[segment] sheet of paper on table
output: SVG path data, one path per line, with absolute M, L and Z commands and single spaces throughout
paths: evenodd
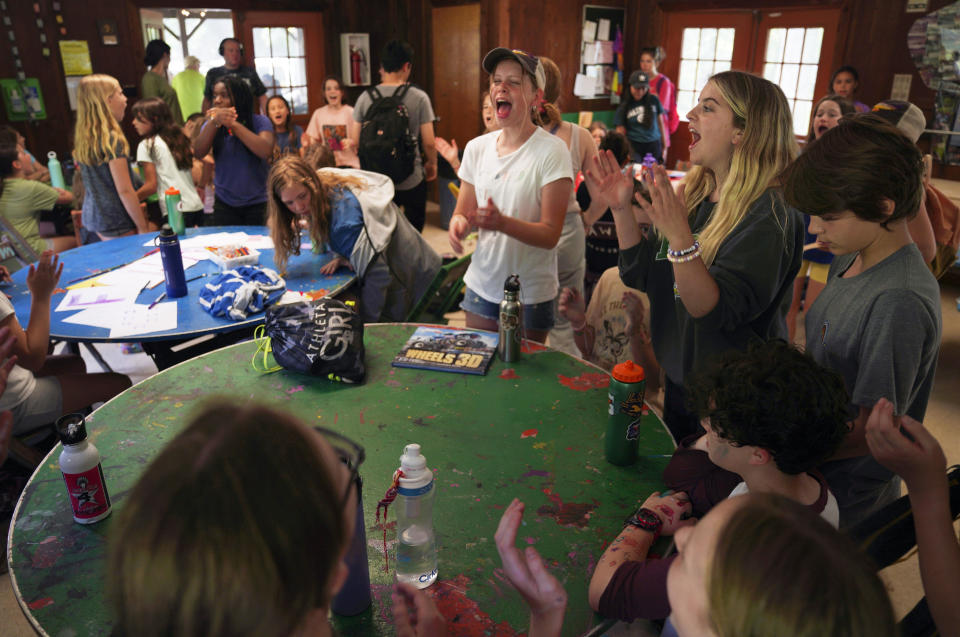
M 180 240 L 181 251 L 185 254 L 188 250 L 192 253 L 195 249 L 203 250 L 207 247 L 222 247 L 239 245 L 260 250 L 274 248 L 272 240 L 268 235 L 251 235 L 244 232 L 220 232 L 195 236 Z M 153 238 L 145 243 L 143 247 L 150 247 L 154 245 Z
M 153 288 L 164 281 L 162 261 L 159 252 L 132 262 L 123 267 L 97 277 L 97 285 L 134 287 L 139 291 L 146 283 L 148 288 Z M 196 264 L 200 259 L 195 255 L 183 254 L 183 265 L 185 270 Z
M 142 287 L 142 283 L 140 288 L 133 286 L 107 286 L 87 287 L 68 290 L 59 304 L 55 309 L 56 312 L 83 310 L 93 307 L 112 306 L 125 303 L 134 303 Z
M 177 325 L 177 303 L 172 301 L 155 305 L 151 310 L 148 305 L 131 303 L 115 304 L 90 308 L 84 310 L 64 319 L 65 322 L 109 329 L 111 338 L 140 335 L 175 329 Z

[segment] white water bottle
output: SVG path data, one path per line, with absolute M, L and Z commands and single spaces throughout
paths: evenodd
M 400 458 L 402 476 L 399 480 L 397 503 L 396 577 L 398 581 L 406 582 L 420 589 L 428 587 L 436 581 L 438 571 L 436 542 L 432 521 L 432 511 L 435 492 L 433 474 L 427 467 L 425 457 L 420 454 L 420 444 L 409 444 L 404 449 L 404 453 Z
M 95 446 L 87 440 L 84 417 L 78 412 L 61 417 L 55 424 L 64 449 L 59 456 L 59 463 L 73 510 L 74 521 L 83 524 L 91 524 L 108 516 L 111 511 L 111 503 L 102 471 L 99 452 Z

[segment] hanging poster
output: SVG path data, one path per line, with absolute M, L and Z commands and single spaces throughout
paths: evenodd
M 87 41 L 83 40 L 61 40 L 59 43 L 60 51 L 64 69 L 64 75 L 68 76 L 85 75 L 89 75 L 93 73 L 91 60 Z

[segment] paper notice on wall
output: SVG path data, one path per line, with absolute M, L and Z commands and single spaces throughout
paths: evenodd
M 597 23 L 593 21 L 585 20 L 583 26 L 582 41 L 586 43 L 593 42 L 596 38 L 597 27 Z
M 92 74 L 92 65 L 87 41 L 83 40 L 60 40 L 59 45 L 65 76 L 89 75 Z
M 597 45 L 596 60 L 596 64 L 612 64 L 614 55 L 613 50 L 613 41 L 597 41 L 595 44 Z
M 581 64 L 585 66 L 598 63 L 597 60 L 599 54 L 598 52 L 597 41 L 583 44 L 583 50 Z
M 602 41 L 606 40 L 610 40 L 610 31 L 611 23 L 609 19 L 600 19 L 598 23 L 597 34 L 596 39 Z
M 577 74 L 575 79 L 574 94 L 580 97 L 595 97 L 597 92 L 597 79 L 588 75 L 582 74 Z
M 912 82 L 912 74 L 894 74 L 890 98 L 891 100 L 908 101 Z

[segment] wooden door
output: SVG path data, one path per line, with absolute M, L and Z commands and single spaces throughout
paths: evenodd
M 294 112 L 293 121 L 305 128 L 313 111 L 324 105 L 323 88 L 325 74 L 323 21 L 321 12 L 303 12 L 281 11 L 265 12 L 251 11 L 240 14 L 238 32 L 245 47 L 245 64 L 255 67 L 266 87 L 268 96 L 278 93 L 285 94 Z M 287 38 L 281 38 L 283 29 L 291 30 Z M 268 68 L 273 68 L 271 72 L 263 72 Z M 290 95 L 294 95 L 296 100 L 291 100 Z
M 434 94 L 431 96 L 435 113 L 439 120 L 435 127 L 435 134 L 448 140 L 455 139 L 460 149 L 483 130 L 481 119 L 480 92 L 481 53 L 480 48 L 480 3 L 473 3 L 458 6 L 436 7 L 432 9 L 433 77 Z M 455 42 L 454 46 L 446 45 Z

